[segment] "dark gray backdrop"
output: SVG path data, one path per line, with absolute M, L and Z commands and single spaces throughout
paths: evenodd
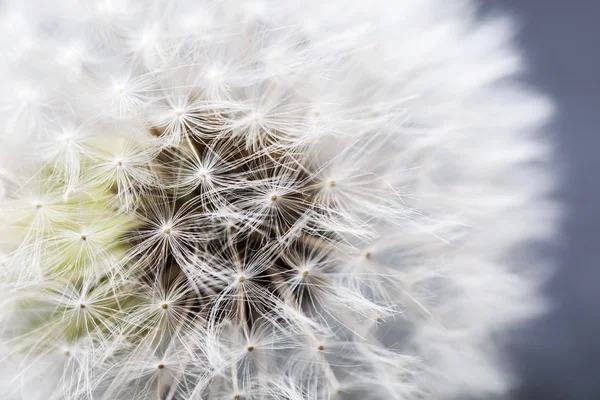
M 554 310 L 519 333 L 510 352 L 515 371 L 524 381 L 511 398 L 521 400 L 600 400 L 600 271 L 600 43 L 600 0 L 482 0 L 484 12 L 507 12 L 514 16 L 520 24 L 519 43 L 527 54 L 530 67 L 528 80 L 552 96 L 557 104 L 558 114 L 551 129 L 556 139 L 559 168 L 563 177 L 557 196 L 567 207 L 567 213 L 561 227 L 563 235 L 559 245 L 544 250 L 548 256 L 556 261 L 558 271 L 546 287 L 546 293 L 554 300 Z

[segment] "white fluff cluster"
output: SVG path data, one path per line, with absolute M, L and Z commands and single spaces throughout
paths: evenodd
M 518 245 L 553 234 L 555 211 L 547 197 L 553 178 L 544 168 L 548 145 L 538 133 L 552 111 L 548 101 L 517 82 L 523 61 L 510 43 L 512 27 L 504 18 L 477 22 L 471 1 L 415 0 L 322 1 L 310 0 L 17 0 L 0 2 L 1 95 L 0 104 L 1 232 L 0 397 L 11 400 L 390 399 L 442 399 L 504 391 L 508 383 L 493 335 L 540 311 L 543 304 L 537 294 L 537 265 L 517 263 Z

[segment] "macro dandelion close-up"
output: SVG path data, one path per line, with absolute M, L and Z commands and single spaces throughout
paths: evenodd
M 10 400 L 191 400 L 461 399 L 504 395 L 516 381 L 502 346 L 510 331 L 548 309 L 540 288 L 552 270 L 542 257 L 523 256 L 530 243 L 554 240 L 560 213 L 552 195 L 556 180 L 552 165 L 553 144 L 544 131 L 553 114 L 554 102 L 525 82 L 526 57 L 514 43 L 515 25 L 507 15 L 480 16 L 477 1 L 405 0 L 333 1 L 157 0 L 10 0 L 0 2 L 1 96 L 0 111 L 0 398 Z

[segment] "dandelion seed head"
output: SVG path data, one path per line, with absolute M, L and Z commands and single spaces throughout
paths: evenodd
M 510 380 L 491 338 L 543 310 L 535 261 L 523 266 L 514 256 L 516 248 L 532 240 L 552 240 L 559 212 L 549 196 L 555 180 L 547 166 L 551 148 L 541 133 L 553 110 L 549 101 L 517 79 L 522 68 L 521 55 L 510 42 L 511 28 L 506 19 L 477 20 L 470 0 L 455 3 L 424 0 L 358 2 L 189 0 L 65 2 L 12 1 L 0 8 L 0 45 L 7 51 L 1 77 L 7 95 L 0 102 L 3 119 L 0 152 L 0 286 L 5 294 L 0 320 L 0 354 L 15 367 L 0 376 L 0 393 L 8 399 L 259 399 L 314 400 L 342 398 L 417 400 L 490 396 L 507 391 Z

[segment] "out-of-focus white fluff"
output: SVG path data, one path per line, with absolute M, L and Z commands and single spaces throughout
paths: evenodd
M 66 1 L 18 0 L 1 2 L 0 125 L 2 280 L 0 391 L 3 399 L 327 399 L 332 398 L 437 399 L 504 392 L 511 382 L 493 335 L 539 313 L 545 305 L 538 293 L 541 265 L 515 257 L 519 245 L 553 236 L 557 211 L 547 196 L 554 186 L 548 167 L 549 143 L 540 131 L 552 113 L 550 102 L 518 81 L 524 62 L 512 43 L 513 25 L 501 17 L 477 22 L 473 1 L 395 0 L 346 1 L 142 0 Z M 146 278 L 173 261 L 182 270 L 174 284 Z M 258 242 L 260 249 L 239 249 L 245 241 Z M 189 306 L 196 295 L 211 304 Z

